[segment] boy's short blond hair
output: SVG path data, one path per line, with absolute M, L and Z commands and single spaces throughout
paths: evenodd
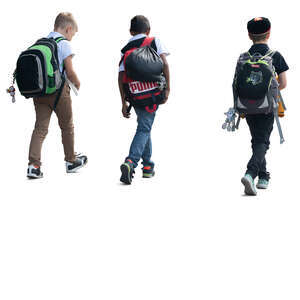
M 257 43 L 258 42 L 266 40 L 267 36 L 268 38 L 269 32 L 268 30 L 268 32 L 260 34 L 253 34 L 249 33 L 249 36 L 252 41 Z
M 71 25 L 74 30 L 77 31 L 78 31 L 78 27 L 76 22 L 72 14 L 68 12 L 61 12 L 63 13 L 59 13 L 55 20 L 54 27 L 54 29 L 58 29 L 59 28 L 64 29 L 69 25 Z

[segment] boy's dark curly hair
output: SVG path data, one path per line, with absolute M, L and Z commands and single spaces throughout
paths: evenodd
M 141 15 L 138 15 L 131 19 L 130 31 L 138 34 L 141 33 L 146 33 L 149 29 L 150 31 L 150 25 L 149 21 L 145 16 Z

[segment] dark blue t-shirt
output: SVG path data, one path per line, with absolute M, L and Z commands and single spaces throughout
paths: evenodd
M 279 75 L 279 74 L 288 70 L 289 68 L 285 60 L 281 54 L 277 51 L 276 51 L 273 56 L 273 65 L 277 74 Z M 260 53 L 261 55 L 265 55 L 270 49 L 267 44 L 255 44 L 249 49 L 249 53 L 252 55 L 256 53 Z

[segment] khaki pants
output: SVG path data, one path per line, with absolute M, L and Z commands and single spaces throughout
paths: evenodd
M 54 104 L 57 94 L 57 93 L 47 96 L 42 97 L 34 98 L 34 103 L 36 114 L 36 120 L 35 127 L 33 131 L 30 145 L 29 154 L 29 164 L 33 164 L 39 166 L 41 165 L 41 151 L 43 142 L 47 134 L 50 120 L 53 110 Z M 70 95 L 70 88 L 66 83 L 63 89 L 58 103 L 55 112 L 57 116 L 59 125 L 61 129 L 62 137 L 62 142 L 64 149 L 65 156 L 65 160 L 69 162 L 75 162 L 74 143 L 74 130 L 72 108 L 72 103 Z

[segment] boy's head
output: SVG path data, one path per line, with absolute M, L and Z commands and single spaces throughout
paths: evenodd
M 73 37 L 78 30 L 78 27 L 76 22 L 72 14 L 67 12 L 62 12 L 56 17 L 54 25 L 54 31 L 58 32 L 64 35 L 67 40 L 71 41 Z
M 148 35 L 150 32 L 150 25 L 149 20 L 144 16 L 142 15 L 138 15 L 131 19 L 130 31 L 131 35 L 135 35 L 143 33 L 144 34 Z
M 255 43 L 267 42 L 270 36 L 271 23 L 270 22 L 267 18 L 261 17 L 256 18 L 252 19 L 248 22 L 247 26 L 249 37 L 253 42 L 254 43 Z

